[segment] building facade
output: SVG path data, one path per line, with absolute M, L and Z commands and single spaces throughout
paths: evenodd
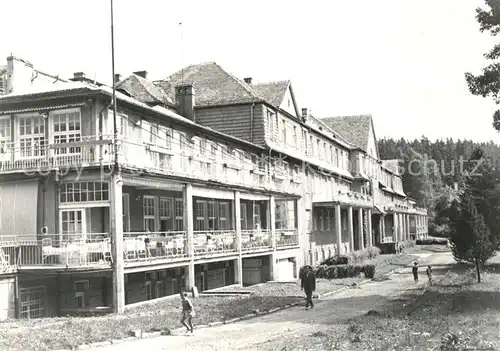
M 127 305 L 171 295 L 196 287 L 199 292 L 233 284 L 250 285 L 271 280 L 295 280 L 302 263 L 315 263 L 326 257 L 383 243 L 401 241 L 426 233 L 425 212 L 404 195 L 400 176 L 392 162 L 382 162 L 378 156 L 372 121 L 366 146 L 358 145 L 343 131 L 298 109 L 290 82 L 280 82 L 253 86 L 249 80 L 240 81 L 215 64 L 191 66 L 163 81 L 149 81 L 145 70 L 120 80 L 116 77 L 117 99 L 115 120 L 112 103 L 112 89 L 77 73 L 68 81 L 39 71 L 26 61 L 10 56 L 4 69 L 0 67 L 3 94 L 0 101 L 0 318 L 33 318 L 72 314 L 76 315 L 123 310 Z

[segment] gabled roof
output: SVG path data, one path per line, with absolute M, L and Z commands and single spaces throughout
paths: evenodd
M 260 102 L 264 100 L 248 85 L 235 77 L 226 71 L 215 62 L 209 62 L 189 66 L 173 74 L 164 80 L 153 82 L 159 87 L 163 89 L 171 100 L 175 102 L 175 87 L 185 84 L 193 84 L 196 98 L 196 106 L 212 106 L 229 105 L 241 103 Z
M 173 105 L 173 102 L 161 88 L 157 86 L 152 82 L 146 79 L 135 74 L 133 74 L 128 77 L 120 81 L 117 85 L 117 90 L 122 90 L 137 100 L 144 103 L 149 104 L 155 104 L 159 103 L 163 104 L 167 103 L 168 104 Z
M 350 143 L 366 152 L 367 150 L 370 129 L 373 124 L 371 115 L 360 115 L 356 116 L 348 116 L 336 117 L 322 118 L 321 121 L 345 138 Z
M 263 83 L 261 83 L 252 85 L 252 88 L 260 97 L 273 106 L 278 107 L 282 104 L 285 95 L 287 91 L 290 84 L 289 80 L 280 81 Z

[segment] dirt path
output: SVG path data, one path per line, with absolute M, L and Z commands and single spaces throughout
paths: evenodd
M 98 349 L 102 351 L 164 350 L 273 350 L 278 345 L 283 345 L 287 339 L 310 333 L 325 325 L 337 323 L 357 316 L 366 314 L 369 310 L 376 310 L 381 311 L 393 301 L 398 299 L 410 290 L 424 288 L 426 284 L 425 265 L 430 264 L 434 266 L 434 274 L 436 278 L 445 274 L 454 262 L 450 253 L 420 254 L 420 282 L 415 285 L 411 272 L 411 268 L 406 268 L 403 272 L 393 275 L 390 280 L 365 284 L 356 289 L 350 289 L 317 301 L 314 309 L 308 311 L 299 307 L 286 310 L 251 320 L 210 328 L 195 330 L 194 335 L 175 335 L 130 342 Z

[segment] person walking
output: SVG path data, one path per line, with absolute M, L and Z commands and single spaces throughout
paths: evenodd
M 310 266 L 305 266 L 304 268 L 304 272 L 301 277 L 301 290 L 305 290 L 304 291 L 306 295 L 306 307 L 305 305 L 306 311 L 309 307 L 314 308 L 314 304 L 312 300 L 312 295 L 315 290 L 316 286 L 316 279 L 313 272 Z
M 192 322 L 192 318 L 195 317 L 195 314 L 192 302 L 188 299 L 187 294 L 188 296 L 187 292 L 183 292 L 179 295 L 181 295 L 182 307 L 182 313 L 181 324 L 187 328 L 187 331 L 193 333 L 194 330 Z M 187 319 L 187 324 L 186 322 Z
M 427 277 L 428 275 L 429 285 L 432 285 L 432 269 L 431 265 L 428 265 L 427 270 L 426 268 Z
M 413 268 L 412 266 L 412 271 L 415 283 L 418 283 L 418 262 L 415 261 L 414 264 Z

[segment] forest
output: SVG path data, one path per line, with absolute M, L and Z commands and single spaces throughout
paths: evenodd
M 418 205 L 428 209 L 430 216 L 429 230 L 431 235 L 446 235 L 446 221 L 441 221 L 440 209 L 447 208 L 459 195 L 457 189 L 463 181 L 465 173 L 488 164 L 493 169 L 499 169 L 500 161 L 500 146 L 492 142 L 475 142 L 471 140 L 455 140 L 451 139 L 431 141 L 423 135 L 420 139 L 409 140 L 403 139 L 396 140 L 391 138 L 380 139 L 378 144 L 381 159 L 400 159 L 401 170 L 404 190 L 407 195 L 415 199 Z M 480 148 L 483 152 L 483 159 L 480 161 L 473 159 L 473 153 Z

